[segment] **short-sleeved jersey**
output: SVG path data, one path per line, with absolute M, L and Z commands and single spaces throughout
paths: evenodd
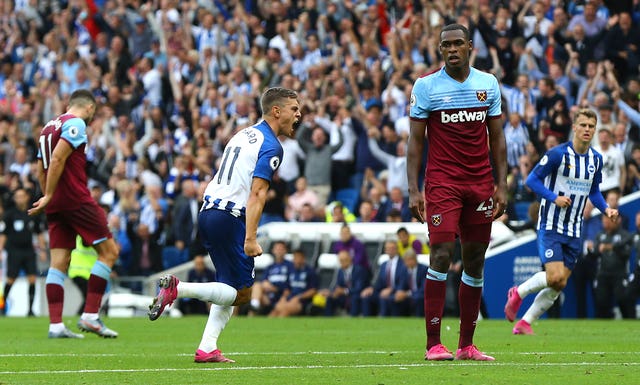
M 27 211 L 20 210 L 14 207 L 6 211 L 0 221 L 0 234 L 6 235 L 6 241 L 5 248 L 9 250 L 14 249 L 26 249 L 33 250 L 33 236 L 46 230 L 40 216 L 33 217 L 28 215 Z
M 38 158 L 42 160 L 43 169 L 48 173 L 53 151 L 60 140 L 64 140 L 72 146 L 73 150 L 71 154 L 67 159 L 55 192 L 45 211 L 47 214 L 61 211 L 78 209 L 82 204 L 93 202 L 87 184 L 85 147 L 87 143 L 86 124 L 82 119 L 70 114 L 64 114 L 48 122 L 41 131 L 39 142 Z
M 543 181 L 545 187 L 558 196 L 568 196 L 573 203 L 567 208 L 560 208 L 551 200 L 542 197 L 539 213 L 538 230 L 552 231 L 570 237 L 581 237 L 584 208 L 594 183 L 598 186 L 602 178 L 601 173 L 603 165 L 602 155 L 590 147 L 584 155 L 576 152 L 570 142 L 554 147 L 546 153 L 532 171 Z
M 305 291 L 313 288 L 317 288 L 318 284 L 318 279 L 315 270 L 311 267 L 306 264 L 303 268 L 299 269 L 295 269 L 289 273 L 289 284 L 291 291 L 290 297 L 306 292 Z
M 225 210 L 237 217 L 244 216 L 253 178 L 258 177 L 270 181 L 281 163 L 283 154 L 282 146 L 265 120 L 255 125 L 244 129 L 234 135 L 224 149 L 219 169 L 205 190 L 204 195 L 202 210 L 214 209 Z
M 464 82 L 459 82 L 448 75 L 444 68 L 420 78 L 414 83 L 410 103 L 410 116 L 412 120 L 426 121 L 429 146 L 426 173 L 427 181 L 461 184 L 474 184 L 482 182 L 492 181 L 492 171 L 489 157 L 487 119 L 495 119 L 501 117 L 501 96 L 498 81 L 493 75 L 471 68 L 469 75 Z

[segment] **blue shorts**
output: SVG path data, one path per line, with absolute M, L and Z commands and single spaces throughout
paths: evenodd
M 209 209 L 199 213 L 198 220 L 198 227 L 203 245 L 207 250 L 216 270 L 217 281 L 233 287 L 238 290 L 251 287 L 255 281 L 254 258 L 248 257 L 244 252 L 244 244 L 246 229 L 244 218 L 238 218 L 225 211 L 214 209 Z
M 563 262 L 566 267 L 570 270 L 574 268 L 577 260 L 581 254 L 582 250 L 582 243 L 580 238 L 565 236 L 553 231 L 539 230 L 538 233 L 538 250 L 540 259 L 543 265 L 549 262 Z

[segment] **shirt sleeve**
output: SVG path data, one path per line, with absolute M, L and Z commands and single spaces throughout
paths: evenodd
M 82 119 L 78 118 L 73 118 L 64 122 L 61 128 L 61 133 L 60 137 L 71 144 L 73 148 L 77 148 L 84 143 L 87 143 L 86 124 Z
M 418 119 L 427 119 L 429 115 L 430 107 L 431 109 L 430 103 L 428 86 L 427 77 L 417 79 L 413 87 L 410 98 L 410 117 Z
M 529 175 L 526 181 L 526 185 L 535 193 L 547 200 L 554 202 L 558 195 L 545 187 L 543 182 L 546 177 L 559 167 L 562 158 L 560 152 L 552 150 L 544 155 Z
M 281 147 L 275 145 L 269 141 L 265 141 L 262 146 L 259 152 L 253 176 L 264 179 L 270 182 L 275 172 L 281 164 L 283 152 Z
M 501 93 L 499 85 L 497 80 L 495 76 L 491 75 L 492 79 L 493 97 L 491 103 L 489 107 L 488 116 L 491 117 L 498 117 L 502 115 L 501 98 Z

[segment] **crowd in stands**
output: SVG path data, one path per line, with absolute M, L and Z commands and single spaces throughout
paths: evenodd
M 88 128 L 89 144 L 86 149 L 91 192 L 108 212 L 109 223 L 121 248 L 118 275 L 147 275 L 199 254 L 195 221 L 204 187 L 218 167 L 225 143 L 237 130 L 255 122 L 260 115 L 258 98 L 266 87 L 281 86 L 299 91 L 303 117 L 296 140 L 281 139 L 285 156 L 270 189 L 262 223 L 281 221 L 381 222 L 410 220 L 406 176 L 406 144 L 409 128 L 408 107 L 412 84 L 418 77 L 442 66 L 437 44 L 439 29 L 454 21 L 469 27 L 474 46 L 471 65 L 494 74 L 501 83 L 508 151 L 510 202 L 503 222 L 532 221 L 529 209 L 536 199 L 524 186 L 525 177 L 547 149 L 570 138 L 572 112 L 586 106 L 598 112 L 598 126 L 594 146 L 603 154 L 605 165 L 601 190 L 620 196 L 640 190 L 640 27 L 639 1 L 483 0 L 241 0 L 213 1 L 191 0 L 0 0 L 0 196 L 5 210 L 12 203 L 11 194 L 21 185 L 40 195 L 35 172 L 39 130 L 45 123 L 63 112 L 70 93 L 80 88 L 91 89 L 100 104 Z M 174 250 L 175 259 L 167 262 L 165 250 Z M 406 260 L 407 253 L 389 252 Z

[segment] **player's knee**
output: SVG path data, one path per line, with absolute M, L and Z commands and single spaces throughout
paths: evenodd
M 567 282 L 565 278 L 564 278 L 562 274 L 548 274 L 547 277 L 547 285 L 557 291 L 562 291 L 565 287 Z
M 235 306 L 243 305 L 250 302 L 251 298 L 251 292 L 252 292 L 251 288 L 243 288 L 245 289 L 238 290 L 237 293 L 236 298 L 233 304 Z

